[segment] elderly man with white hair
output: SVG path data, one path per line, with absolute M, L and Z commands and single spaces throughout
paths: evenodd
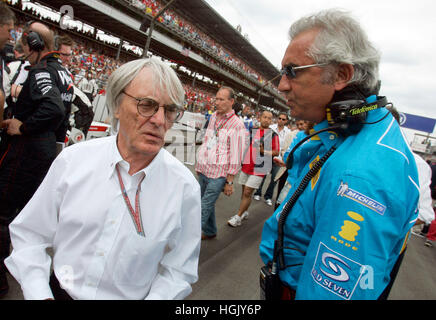
M 26 299 L 183 299 L 192 291 L 191 286 L 197 279 L 201 232 L 200 188 L 197 181 L 187 168 L 163 148 L 165 134 L 184 113 L 180 106 L 184 98 L 183 88 L 174 71 L 162 62 L 154 58 L 137 60 L 127 63 L 114 72 L 108 83 L 107 103 L 113 117 L 113 124 L 118 134 L 109 137 L 88 141 L 66 148 L 56 159 L 35 195 L 9 227 L 14 251 L 5 261 L 7 267 L 20 284 Z M 53 248 L 53 273 L 50 277 L 51 256 L 46 253 L 47 248 Z

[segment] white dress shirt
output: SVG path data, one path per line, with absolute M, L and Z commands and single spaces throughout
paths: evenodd
M 192 292 L 191 286 L 198 278 L 197 274 L 201 237 L 200 187 L 193 175 L 182 163 L 165 150 L 161 150 L 147 167 L 132 176 L 128 175 L 129 164 L 123 160 L 116 145 L 116 136 L 79 143 L 67 148 L 56 158 L 43 182 L 27 205 L 10 225 L 13 253 L 4 261 L 10 272 L 21 285 L 25 299 L 44 299 L 53 297 L 49 285 L 51 259 L 45 248 L 53 247 L 53 269 L 62 287 L 75 299 L 182 299 Z M 140 178 L 145 174 L 141 187 L 140 198 L 141 214 L 145 237 L 139 236 L 122 195 L 115 167 L 118 162 L 129 200 L 134 208 L 136 188 Z
M 284 148 L 285 144 L 285 139 L 291 130 L 286 126 L 284 126 L 282 130 L 279 131 L 279 129 L 278 124 L 273 124 L 268 127 L 273 130 L 278 134 L 279 138 L 280 148 L 283 153 L 287 150 Z
M 431 191 L 430 186 L 432 173 L 431 168 L 422 158 L 422 157 L 414 153 L 413 153 L 416 162 L 418 173 L 420 189 L 419 204 L 418 206 L 419 210 L 418 218 L 426 224 L 430 224 L 435 218 L 435 216 L 432 205 Z

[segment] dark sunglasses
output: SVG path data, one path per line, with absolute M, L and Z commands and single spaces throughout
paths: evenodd
M 302 66 L 299 66 L 287 65 L 282 68 L 281 73 L 282 76 L 285 75 L 290 79 L 293 79 L 297 77 L 296 72 L 307 68 L 323 66 L 327 65 L 327 63 L 320 63 L 318 64 L 314 64 Z

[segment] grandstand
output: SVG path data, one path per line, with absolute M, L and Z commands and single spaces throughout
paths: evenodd
M 213 96 L 219 86 L 228 85 L 239 91 L 238 102 L 247 102 L 255 106 L 260 101 L 264 108 L 279 110 L 289 110 L 277 90 L 278 80 L 267 81 L 276 77 L 279 71 L 231 25 L 203 0 L 176 0 L 156 21 L 150 44 L 149 52 L 165 59 L 175 68 L 185 85 L 187 92 L 187 105 L 193 111 L 199 107 L 202 111 L 210 108 Z M 103 87 L 106 78 L 117 66 L 126 61 L 141 57 L 147 41 L 147 30 L 151 20 L 168 1 L 164 0 L 45 0 L 36 1 L 12 0 L 8 2 L 21 20 L 39 19 L 50 25 L 59 34 L 66 33 L 73 37 L 78 45 L 74 49 L 76 70 L 72 70 L 79 78 L 85 73 L 80 71 L 86 63 L 98 64 L 93 70 Z M 68 14 L 62 17 L 61 11 Z M 81 54 L 80 63 L 76 61 Z M 72 14 L 72 19 L 67 15 Z

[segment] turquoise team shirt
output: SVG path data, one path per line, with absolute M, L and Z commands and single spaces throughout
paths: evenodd
M 274 243 L 277 237 L 277 225 L 282 209 L 314 162 L 318 161 L 334 144 L 338 148 L 323 166 L 318 174 L 310 182 L 295 204 L 287 218 L 284 230 L 284 246 L 297 249 L 284 249 L 285 265 L 302 264 L 279 271 L 279 275 L 282 281 L 297 292 L 296 299 L 377 299 L 390 281 L 390 273 L 409 236 L 409 231 L 417 219 L 417 209 L 419 194 L 418 174 L 414 158 L 397 123 L 390 113 L 386 118 L 376 124 L 364 125 L 358 134 L 344 138 L 333 132 L 323 132 L 312 138 L 299 147 L 294 154 L 294 165 L 289 171 L 288 181 L 292 186 L 286 198 L 264 225 L 260 247 L 260 254 L 265 265 L 272 260 Z M 375 122 L 383 118 L 388 111 L 383 108 L 368 112 L 367 122 Z M 326 120 L 314 127 L 315 131 L 329 127 Z M 288 151 L 306 135 L 300 134 Z

